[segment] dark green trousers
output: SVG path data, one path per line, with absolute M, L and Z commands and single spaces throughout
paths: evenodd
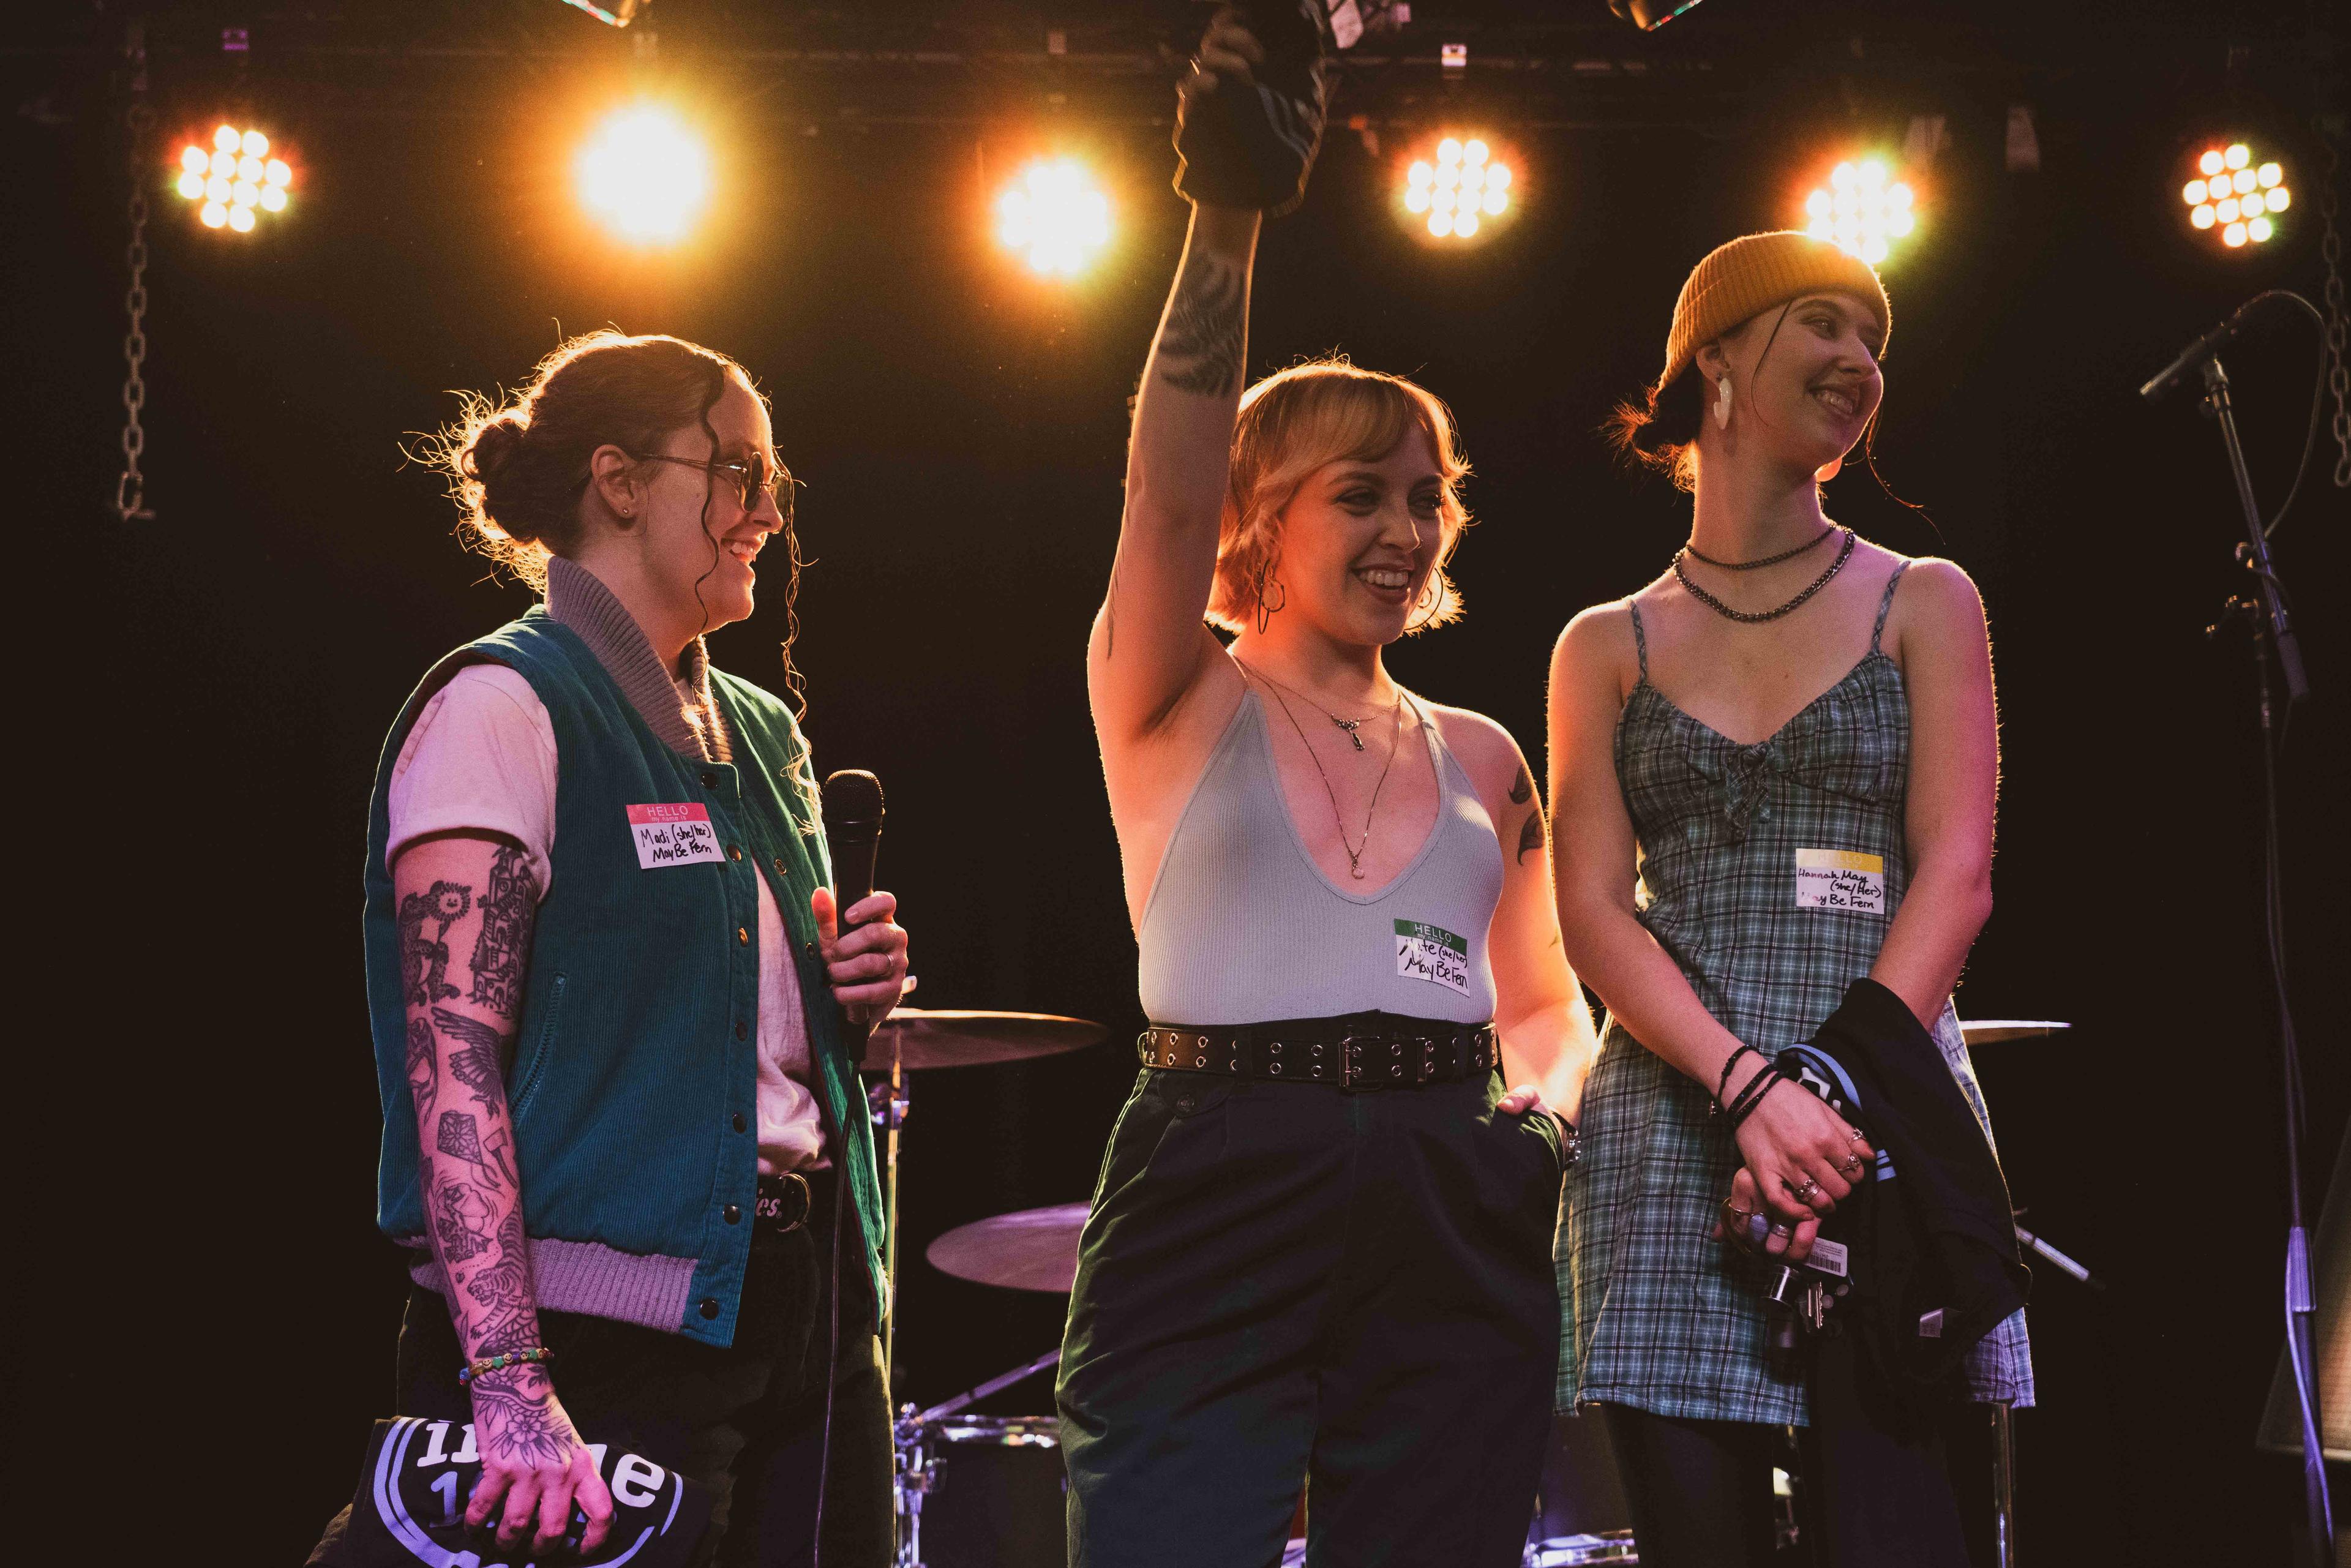
M 1267 1568 L 1276 1561 L 1302 1488 L 1309 1487 L 1309 1563 L 1333 1568 L 1396 1564 L 1500 1568 L 1520 1561 L 1549 1428 L 1560 1323 L 1551 1252 L 1562 1177 L 1557 1132 L 1548 1117 L 1496 1113 L 1497 1079 L 1354 1094 L 1326 1085 L 1260 1082 L 1144 1070 L 1115 1126 L 1084 1235 L 1057 1389 L 1069 1487 L 1069 1562 L 1075 1568 Z

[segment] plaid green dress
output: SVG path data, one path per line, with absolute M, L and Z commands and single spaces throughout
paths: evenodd
M 1614 766 L 1639 845 L 1638 918 L 1672 956 L 1708 1011 L 1742 1041 L 1768 1053 L 1807 1040 L 1875 961 L 1909 876 L 1905 825 L 1911 716 L 1900 669 L 1878 644 L 1905 561 L 1888 581 L 1867 653 L 1846 675 L 1764 742 L 1740 746 L 1682 712 L 1650 684 L 1639 606 L 1630 605 L 1642 677 L 1623 707 L 1614 738 Z M 1765 1367 L 1760 1289 L 1764 1265 L 1708 1238 L 1740 1159 L 1727 1127 L 1708 1116 L 1709 1092 L 1646 1049 L 1612 1019 L 1583 1100 L 1583 1156 L 1564 1186 L 1557 1259 L 1564 1322 L 1558 1406 L 1610 1401 L 1671 1416 L 1804 1425 L 1805 1387 L 1774 1379 Z M 2032 1404 L 2032 1377 L 2022 1311 L 1980 1341 L 1967 1363 L 1972 1397 Z M 1933 1031 L 1968 1101 L 1990 1127 L 1954 1010 L 1947 1004 Z

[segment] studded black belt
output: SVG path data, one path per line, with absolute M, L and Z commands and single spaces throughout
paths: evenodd
M 1499 1066 L 1499 1039 L 1492 1025 L 1462 1026 L 1372 1015 L 1203 1029 L 1154 1023 L 1137 1038 L 1138 1057 L 1145 1067 L 1270 1081 L 1329 1083 L 1346 1090 L 1409 1089 L 1482 1076 Z

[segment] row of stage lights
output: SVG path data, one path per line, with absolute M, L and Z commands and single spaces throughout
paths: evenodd
M 575 191 L 583 207 L 622 242 L 644 248 L 674 246 L 691 235 L 711 199 L 715 182 L 705 143 L 683 120 L 656 104 L 638 103 L 615 111 L 598 125 L 574 161 Z M 1088 169 L 1074 158 L 1055 158 L 1028 163 L 997 195 L 993 207 L 996 242 L 1040 277 L 1063 281 L 1081 276 L 1109 249 L 1115 227 L 1112 201 Z M 1516 213 L 1524 199 L 1510 163 L 1498 155 L 1486 135 L 1445 135 L 1400 164 L 1395 204 L 1401 221 L 1437 243 L 1474 242 Z M 1895 259 L 1920 230 L 1919 191 L 1880 156 L 1839 162 L 1790 217 L 1793 225 L 1879 266 Z M 224 123 L 214 131 L 209 148 L 192 139 L 178 153 L 176 187 L 207 228 L 250 234 L 261 214 L 285 212 L 295 171 L 262 131 Z M 2256 159 L 2248 144 L 2238 141 L 2205 148 L 2182 192 L 2191 225 L 2235 251 L 2264 245 L 2293 200 L 2280 162 Z

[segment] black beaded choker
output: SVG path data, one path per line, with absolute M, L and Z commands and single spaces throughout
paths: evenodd
M 1679 583 L 1693 598 L 1726 619 L 1745 624 L 1773 621 L 1791 613 L 1828 584 L 1845 564 L 1854 551 L 1856 537 L 1851 529 L 1844 529 L 1844 543 L 1833 561 L 1818 578 L 1790 600 L 1771 610 L 1751 612 L 1737 611 L 1701 588 L 1688 578 L 1683 564 L 1685 555 L 1695 554 L 1687 548 L 1676 553 L 1671 568 Z
M 1838 531 L 1834 526 L 1831 526 L 1807 541 L 1794 548 L 1769 557 L 1742 562 L 1731 562 L 1718 560 L 1697 550 L 1693 545 L 1687 545 L 1683 548 L 1690 557 L 1716 569 L 1738 571 L 1757 570 L 1782 563 L 1811 550 Z

